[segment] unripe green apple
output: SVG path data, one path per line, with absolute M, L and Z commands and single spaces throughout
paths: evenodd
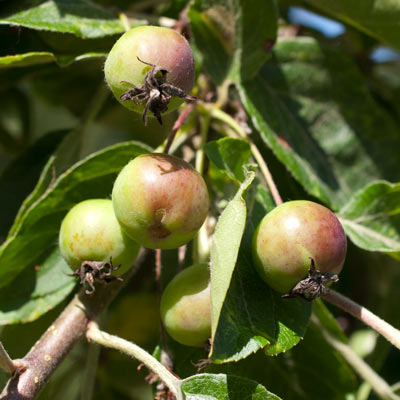
M 207 215 L 209 207 L 209 198 L 207 188 L 203 178 L 191 165 L 179 158 L 167 154 L 153 153 L 138 156 L 125 166 L 118 176 L 113 187 L 112 198 L 115 214 L 124 231 L 133 239 L 145 247 L 152 248 L 169 249 L 176 248 L 190 241 L 195 235 L 203 223 Z
M 210 274 L 207 264 L 197 264 L 183 270 L 173 278 L 163 293 L 161 301 L 161 317 L 166 330 L 173 339 L 182 344 L 189 346 L 202 346 L 211 335 L 211 316 L 210 287 Z
M 310 266 L 310 258 L 314 260 L 316 269 L 323 273 L 331 272 L 337 274 L 341 271 L 346 255 L 347 243 L 345 234 L 341 224 L 333 212 L 323 206 L 313 202 L 300 200 L 287 202 L 282 204 L 274 209 L 263 218 L 253 236 L 253 257 L 257 270 L 264 281 L 271 287 L 281 293 L 287 293 L 301 280 L 307 277 Z
M 142 113 L 144 109 L 144 104 L 131 101 L 124 101 L 120 99 L 121 95 L 133 87 L 123 82 L 129 82 L 141 88 L 147 72 L 152 68 L 139 60 L 162 67 L 167 71 L 167 82 L 189 94 L 194 84 L 195 69 L 193 54 L 186 39 L 176 31 L 165 27 L 147 26 L 141 26 L 124 33 L 113 46 L 106 60 L 104 69 L 106 82 L 117 100 L 124 106 L 134 111 Z M 177 108 L 184 101 L 178 97 L 173 97 L 168 104 L 168 112 Z
M 139 250 L 139 245 L 125 234 L 122 230 L 114 214 L 111 200 L 103 199 L 91 199 L 79 203 L 72 208 L 67 214 L 62 222 L 59 235 L 59 245 L 61 253 L 64 258 L 74 271 L 78 269 L 83 261 L 92 261 L 109 262 L 111 257 L 114 266 L 122 265 L 114 274 L 119 275 L 125 272 L 131 267 L 135 260 Z

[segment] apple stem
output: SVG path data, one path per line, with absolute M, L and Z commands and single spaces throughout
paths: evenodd
M 187 105 L 186 106 L 186 107 L 182 112 L 176 121 L 169 136 L 166 144 L 164 150 L 164 154 L 168 154 L 169 151 L 176 134 L 181 127 L 184 121 L 188 115 L 193 109 L 195 104 L 191 103 Z
M 338 307 L 357 318 L 373 329 L 387 339 L 391 344 L 400 349 L 400 331 L 364 307 L 343 295 L 333 290 L 329 290 L 322 298 Z
M 177 400 L 182 400 L 181 389 L 181 381 L 175 376 L 162 364 L 150 354 L 135 344 L 126 340 L 102 331 L 98 327 L 97 323 L 93 322 L 89 323 L 86 335 L 88 340 L 109 348 L 113 348 L 122 352 L 141 362 L 155 374 L 160 378 L 162 382 L 166 385 Z
M 283 201 L 280 195 L 271 173 L 262 155 L 258 149 L 251 140 L 235 119 L 233 119 L 230 115 L 218 108 L 214 106 L 209 106 L 210 116 L 225 123 L 230 127 L 231 127 L 238 137 L 243 139 L 249 142 L 251 150 L 253 156 L 257 162 L 262 173 L 265 179 L 272 196 L 277 206 L 283 203 Z
M 17 367 L 5 349 L 1 341 L 0 343 L 0 368 L 4 370 L 7 373 L 13 373 L 17 368 Z
M 394 394 L 388 383 L 384 380 L 362 359 L 361 359 L 353 349 L 345 343 L 335 338 L 326 330 L 322 327 L 317 318 L 313 315 L 312 320 L 320 329 L 322 334 L 326 340 L 348 363 L 360 377 L 366 381 L 381 399 L 400 400 L 400 397 Z

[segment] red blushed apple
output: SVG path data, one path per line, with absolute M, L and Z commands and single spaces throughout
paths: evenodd
M 143 85 L 147 72 L 152 68 L 144 62 L 161 67 L 167 71 L 166 77 L 167 83 L 180 89 L 188 95 L 194 85 L 195 69 L 193 53 L 186 39 L 176 31 L 168 28 L 152 26 L 141 26 L 128 31 L 120 37 L 111 50 L 106 60 L 104 68 L 106 82 L 117 100 L 124 106 L 134 111 L 143 113 L 145 102 L 127 101 L 121 100 L 121 95 L 133 87 L 125 82 L 129 82 L 139 88 Z M 183 99 L 178 97 L 173 97 L 168 104 L 168 112 L 174 110 L 182 103 Z
M 209 207 L 209 197 L 206 185 L 201 175 L 189 164 L 183 160 L 171 155 L 154 153 L 138 156 L 125 166 L 116 179 L 112 194 L 112 198 L 115 214 L 124 231 L 133 239 L 145 247 L 152 248 L 169 249 L 176 248 L 190 241 L 195 235 L 203 223 L 207 215 Z
M 310 266 L 310 259 L 314 260 L 316 269 L 323 273 L 331 272 L 337 274 L 341 271 L 346 255 L 347 243 L 345 233 L 335 214 L 327 208 L 314 202 L 301 200 L 287 202 L 282 204 L 274 209 L 263 218 L 253 236 L 253 257 L 257 270 L 264 281 L 272 288 L 281 293 L 287 293 L 301 280 L 307 276 Z

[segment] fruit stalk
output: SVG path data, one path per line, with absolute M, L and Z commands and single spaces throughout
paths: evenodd
M 323 295 L 322 298 L 338 307 L 357 318 L 380 334 L 390 342 L 391 344 L 400 349 L 400 331 L 364 307 L 334 290 L 330 290 L 327 294 Z
M 193 109 L 195 105 L 191 103 L 186 106 L 186 107 L 179 116 L 177 120 L 175 122 L 170 135 L 168 137 L 163 153 L 168 154 L 169 151 L 176 134 L 181 127 L 184 121 L 188 115 Z
M 176 377 L 156 359 L 151 355 L 140 347 L 133 343 L 113 335 L 107 333 L 100 330 L 95 322 L 90 322 L 87 332 L 87 336 L 88 340 L 95 342 L 103 346 L 116 349 L 138 360 L 144 364 L 156 375 L 162 380 L 176 398 L 178 400 L 182 400 L 180 385 L 181 387 L 181 381 Z

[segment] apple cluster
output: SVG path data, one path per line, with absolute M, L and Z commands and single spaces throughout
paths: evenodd
M 102 199 L 86 200 L 74 206 L 62 221 L 59 238 L 60 249 L 63 256 L 71 267 L 76 270 L 86 261 L 107 262 L 111 260 L 113 264 L 122 266 L 117 271 L 122 274 L 131 266 L 135 259 L 140 245 L 153 249 L 174 249 L 187 243 L 194 237 L 206 218 L 209 206 L 209 197 L 207 187 L 203 178 L 190 164 L 175 156 L 159 153 L 140 155 L 127 164 L 118 175 L 112 191 L 112 200 Z
M 172 249 L 180 247 L 193 239 L 205 220 L 210 204 L 206 183 L 200 174 L 187 162 L 177 157 L 163 153 L 142 154 L 129 162 L 117 176 L 112 192 L 112 199 L 94 199 L 81 202 L 69 211 L 62 222 L 59 237 L 60 252 L 78 277 L 93 290 L 96 279 L 108 281 L 126 272 L 136 259 L 140 246 L 152 249 Z M 254 264 L 261 278 L 273 289 L 289 297 L 300 296 L 310 301 L 326 289 L 322 284 L 332 281 L 341 270 L 345 259 L 347 242 L 343 228 L 334 213 L 325 207 L 310 201 L 291 201 L 280 205 L 265 216 L 254 233 L 252 245 Z M 105 64 L 106 81 L 119 102 L 134 111 L 143 113 L 146 122 L 148 114 L 161 120 L 161 114 L 177 107 L 193 86 L 194 74 L 193 56 L 187 41 L 176 32 L 170 29 L 146 26 L 134 29 L 124 34 L 113 47 Z M 202 346 L 211 335 L 210 298 L 210 272 L 207 264 L 197 264 L 185 269 L 175 276 L 164 291 L 161 301 L 161 315 L 165 328 L 171 337 L 184 345 Z M 298 292 L 299 281 L 303 292 Z

